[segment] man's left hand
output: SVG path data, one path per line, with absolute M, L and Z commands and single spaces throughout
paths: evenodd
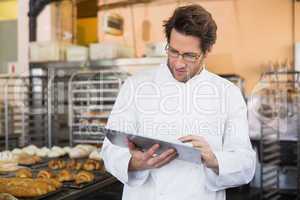
M 186 136 L 180 137 L 179 140 L 184 143 L 190 143 L 194 146 L 192 147 L 199 149 L 201 152 L 202 160 L 206 167 L 211 168 L 217 175 L 219 172 L 219 167 L 218 162 L 210 146 L 204 138 L 205 137 L 192 135 L 188 135 Z

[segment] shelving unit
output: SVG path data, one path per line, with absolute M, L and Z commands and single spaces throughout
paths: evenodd
M 261 86 L 257 88 L 255 95 L 259 99 L 256 114 L 260 121 L 260 132 L 261 138 L 256 142 L 259 148 L 260 172 L 260 199 L 266 200 L 281 199 L 289 195 L 289 199 L 300 199 L 300 142 L 300 112 L 299 114 L 300 108 L 300 72 L 290 71 L 285 71 L 279 72 L 275 71 L 264 74 L 260 82 Z
M 0 145 L 6 149 L 10 149 L 17 146 L 23 146 L 28 144 L 43 145 L 47 145 L 48 138 L 47 137 L 47 96 L 47 89 L 45 86 L 46 79 L 42 76 L 0 76 L 0 92 L 1 112 L 0 116 L 1 126 L 1 134 L 5 139 L 4 145 Z
M 101 137 L 102 133 L 98 126 L 105 126 L 105 125 L 121 86 L 126 77 L 126 75 L 120 72 L 112 70 L 103 70 L 97 72 L 93 71 L 87 72 L 88 71 L 82 72 L 74 73 L 70 79 L 69 84 L 69 123 L 71 144 L 80 143 L 103 143 L 104 135 Z

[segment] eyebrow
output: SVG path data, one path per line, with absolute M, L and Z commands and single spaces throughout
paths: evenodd
M 181 54 L 192 54 L 199 55 L 202 53 L 190 52 L 185 52 Z M 179 52 L 178 50 L 169 45 L 169 46 L 171 49 L 176 51 Z

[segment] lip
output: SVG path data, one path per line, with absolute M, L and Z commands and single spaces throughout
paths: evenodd
M 176 73 L 178 74 L 182 74 L 186 73 L 186 70 L 182 69 L 175 69 Z

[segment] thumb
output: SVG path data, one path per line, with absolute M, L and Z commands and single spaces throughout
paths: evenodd
M 136 145 L 127 138 L 127 142 L 129 150 L 132 151 L 137 150 L 137 149 Z

